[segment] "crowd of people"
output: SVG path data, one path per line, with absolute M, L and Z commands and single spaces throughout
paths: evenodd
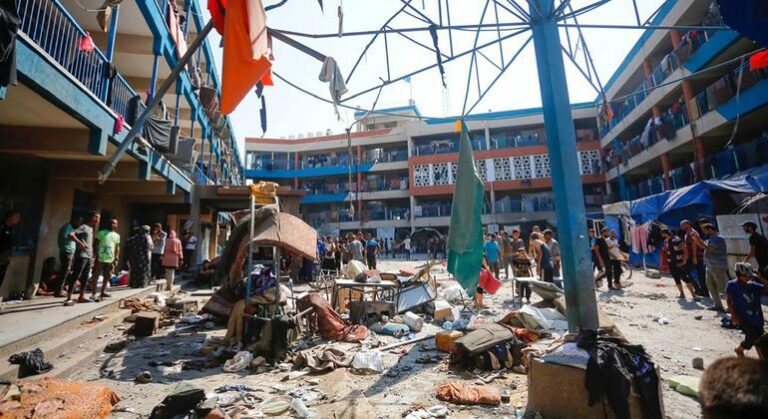
M 112 279 L 118 275 L 120 265 L 128 270 L 127 285 L 133 288 L 143 288 L 156 279 L 165 279 L 167 290 L 172 288 L 177 270 L 188 268 L 198 239 L 188 230 L 179 238 L 174 230 L 166 230 L 158 223 L 151 227 L 146 225 L 135 227 L 124 243 L 125 255 L 121 254 L 122 237 L 118 232 L 119 221 L 112 217 L 101 230 L 102 223 L 101 212 L 91 211 L 84 217 L 75 216 L 58 230 L 57 241 L 59 253 L 57 270 L 55 257 L 49 258 L 43 270 L 39 293 L 52 294 L 57 297 L 66 297 L 64 306 L 72 306 L 78 303 L 97 302 L 111 297 L 108 291 Z M 0 230 L 0 286 L 7 270 L 13 245 L 12 228 L 21 221 L 18 211 L 11 211 L 6 214 Z

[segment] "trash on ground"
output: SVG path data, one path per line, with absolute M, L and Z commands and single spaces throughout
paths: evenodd
M 465 385 L 460 383 L 447 383 L 438 387 L 437 392 L 437 399 L 451 403 L 466 405 L 499 405 L 501 402 L 501 397 L 497 390 L 484 386 Z

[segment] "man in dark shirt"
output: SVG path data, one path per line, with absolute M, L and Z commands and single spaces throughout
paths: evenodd
M 742 227 L 745 233 L 749 234 L 750 253 L 744 258 L 743 262 L 747 262 L 753 257 L 756 259 L 758 267 L 757 273 L 760 280 L 763 284 L 768 286 L 768 239 L 757 232 L 757 226 L 754 222 L 748 221 L 741 224 Z
M 600 288 L 602 285 L 602 279 L 609 275 L 608 264 L 610 261 L 610 257 L 606 240 L 609 236 L 610 232 L 608 228 L 603 228 L 601 231 L 601 235 L 595 239 L 592 249 L 594 256 L 597 262 L 598 271 L 600 272 L 595 280 L 595 284 L 596 288 Z M 610 277 L 609 279 L 609 288 L 610 286 Z
M 698 299 L 695 292 L 689 272 L 687 260 L 689 259 L 688 248 L 680 237 L 674 234 L 668 229 L 663 229 L 661 234 L 664 240 L 664 246 L 663 250 L 665 254 L 669 268 L 671 274 L 678 290 L 680 299 L 685 299 L 685 296 L 682 285 L 684 281 L 694 301 Z
M 13 227 L 17 225 L 21 220 L 21 216 L 19 210 L 10 210 L 4 215 L 2 223 L 0 226 L 0 289 L 3 283 L 6 272 L 9 265 L 13 246 Z M 0 301 L 2 301 L 2 297 L 0 297 Z

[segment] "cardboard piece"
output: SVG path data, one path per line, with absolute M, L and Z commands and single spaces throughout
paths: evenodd
M 137 313 L 135 318 L 134 333 L 137 336 L 150 336 L 155 334 L 159 326 L 160 317 L 160 313 L 152 311 L 152 312 L 146 311 L 148 312 L 141 312 Z
M 434 303 L 435 307 L 433 315 L 434 319 L 440 321 L 454 321 L 459 319 L 461 314 L 460 309 L 451 305 L 451 304 L 444 300 L 436 300 Z

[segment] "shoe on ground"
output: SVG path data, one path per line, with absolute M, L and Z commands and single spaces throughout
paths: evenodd
M 68 300 L 64 302 L 64 306 L 70 307 L 75 305 L 75 301 L 73 300 Z
M 90 303 L 95 302 L 90 298 L 79 298 L 77 301 L 77 303 Z
M 112 296 L 111 294 L 107 293 L 102 293 L 100 296 L 101 299 L 111 298 Z

